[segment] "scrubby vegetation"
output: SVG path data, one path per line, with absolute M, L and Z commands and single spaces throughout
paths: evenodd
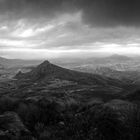
M 0 139 L 7 140 L 57 140 L 67 140 L 65 139 L 72 140 L 136 140 L 140 139 L 140 111 L 138 105 L 130 103 L 126 101 L 118 100 L 111 101 L 107 103 L 100 103 L 94 102 L 90 105 L 78 103 L 69 103 L 62 101 L 66 103 L 62 104 L 60 101 L 54 100 L 49 100 L 44 98 L 37 100 L 32 99 L 28 100 L 24 99 L 18 99 L 7 97 L 2 97 L 0 100 Z

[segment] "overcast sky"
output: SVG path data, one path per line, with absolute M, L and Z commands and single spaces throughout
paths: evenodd
M 99 54 L 109 54 L 113 53 L 124 54 L 140 54 L 140 0 L 0 0 L 0 56 L 11 58 L 34 59 L 47 58 L 51 58 L 67 56 L 85 56 Z

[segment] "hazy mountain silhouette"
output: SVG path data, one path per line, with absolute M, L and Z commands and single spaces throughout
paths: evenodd
M 123 55 L 113 54 L 115 55 L 112 55 L 106 58 L 108 58 L 109 59 L 121 61 L 125 61 L 132 60 L 131 58 Z
M 2 57 L 0 57 L 0 64 L 4 66 L 5 67 L 11 67 L 22 66 L 26 66 L 37 65 L 42 62 L 40 61 L 42 60 L 29 60 L 15 59 L 9 59 Z
M 129 57 L 122 55 L 115 54 L 107 57 L 101 58 L 96 59 L 94 62 L 97 62 L 95 63 L 99 64 L 102 63 L 100 64 L 104 63 L 102 64 L 107 63 L 119 63 L 124 62 L 133 61 L 133 59 Z

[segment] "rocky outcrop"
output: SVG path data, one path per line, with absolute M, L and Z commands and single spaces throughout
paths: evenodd
M 22 135 L 24 134 L 25 135 L 30 135 L 30 133 L 26 128 L 22 122 L 17 114 L 13 112 L 7 112 L 1 115 L 0 116 L 0 139 L 16 138 L 18 138 Z

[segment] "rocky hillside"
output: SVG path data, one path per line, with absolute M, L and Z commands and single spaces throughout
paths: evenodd
M 24 79 L 35 82 L 45 82 L 56 80 L 56 79 L 63 80 L 71 81 L 76 82 L 80 84 L 97 85 L 114 85 L 118 86 L 120 85 L 120 81 L 115 80 L 110 78 L 106 78 L 105 76 L 100 76 L 97 74 L 91 74 L 87 73 L 79 72 L 72 70 L 64 68 L 61 67 L 53 64 L 48 61 L 45 61 L 39 65 L 31 71 L 26 73 L 23 73 L 19 72 L 15 77 L 15 79 L 22 80 Z

